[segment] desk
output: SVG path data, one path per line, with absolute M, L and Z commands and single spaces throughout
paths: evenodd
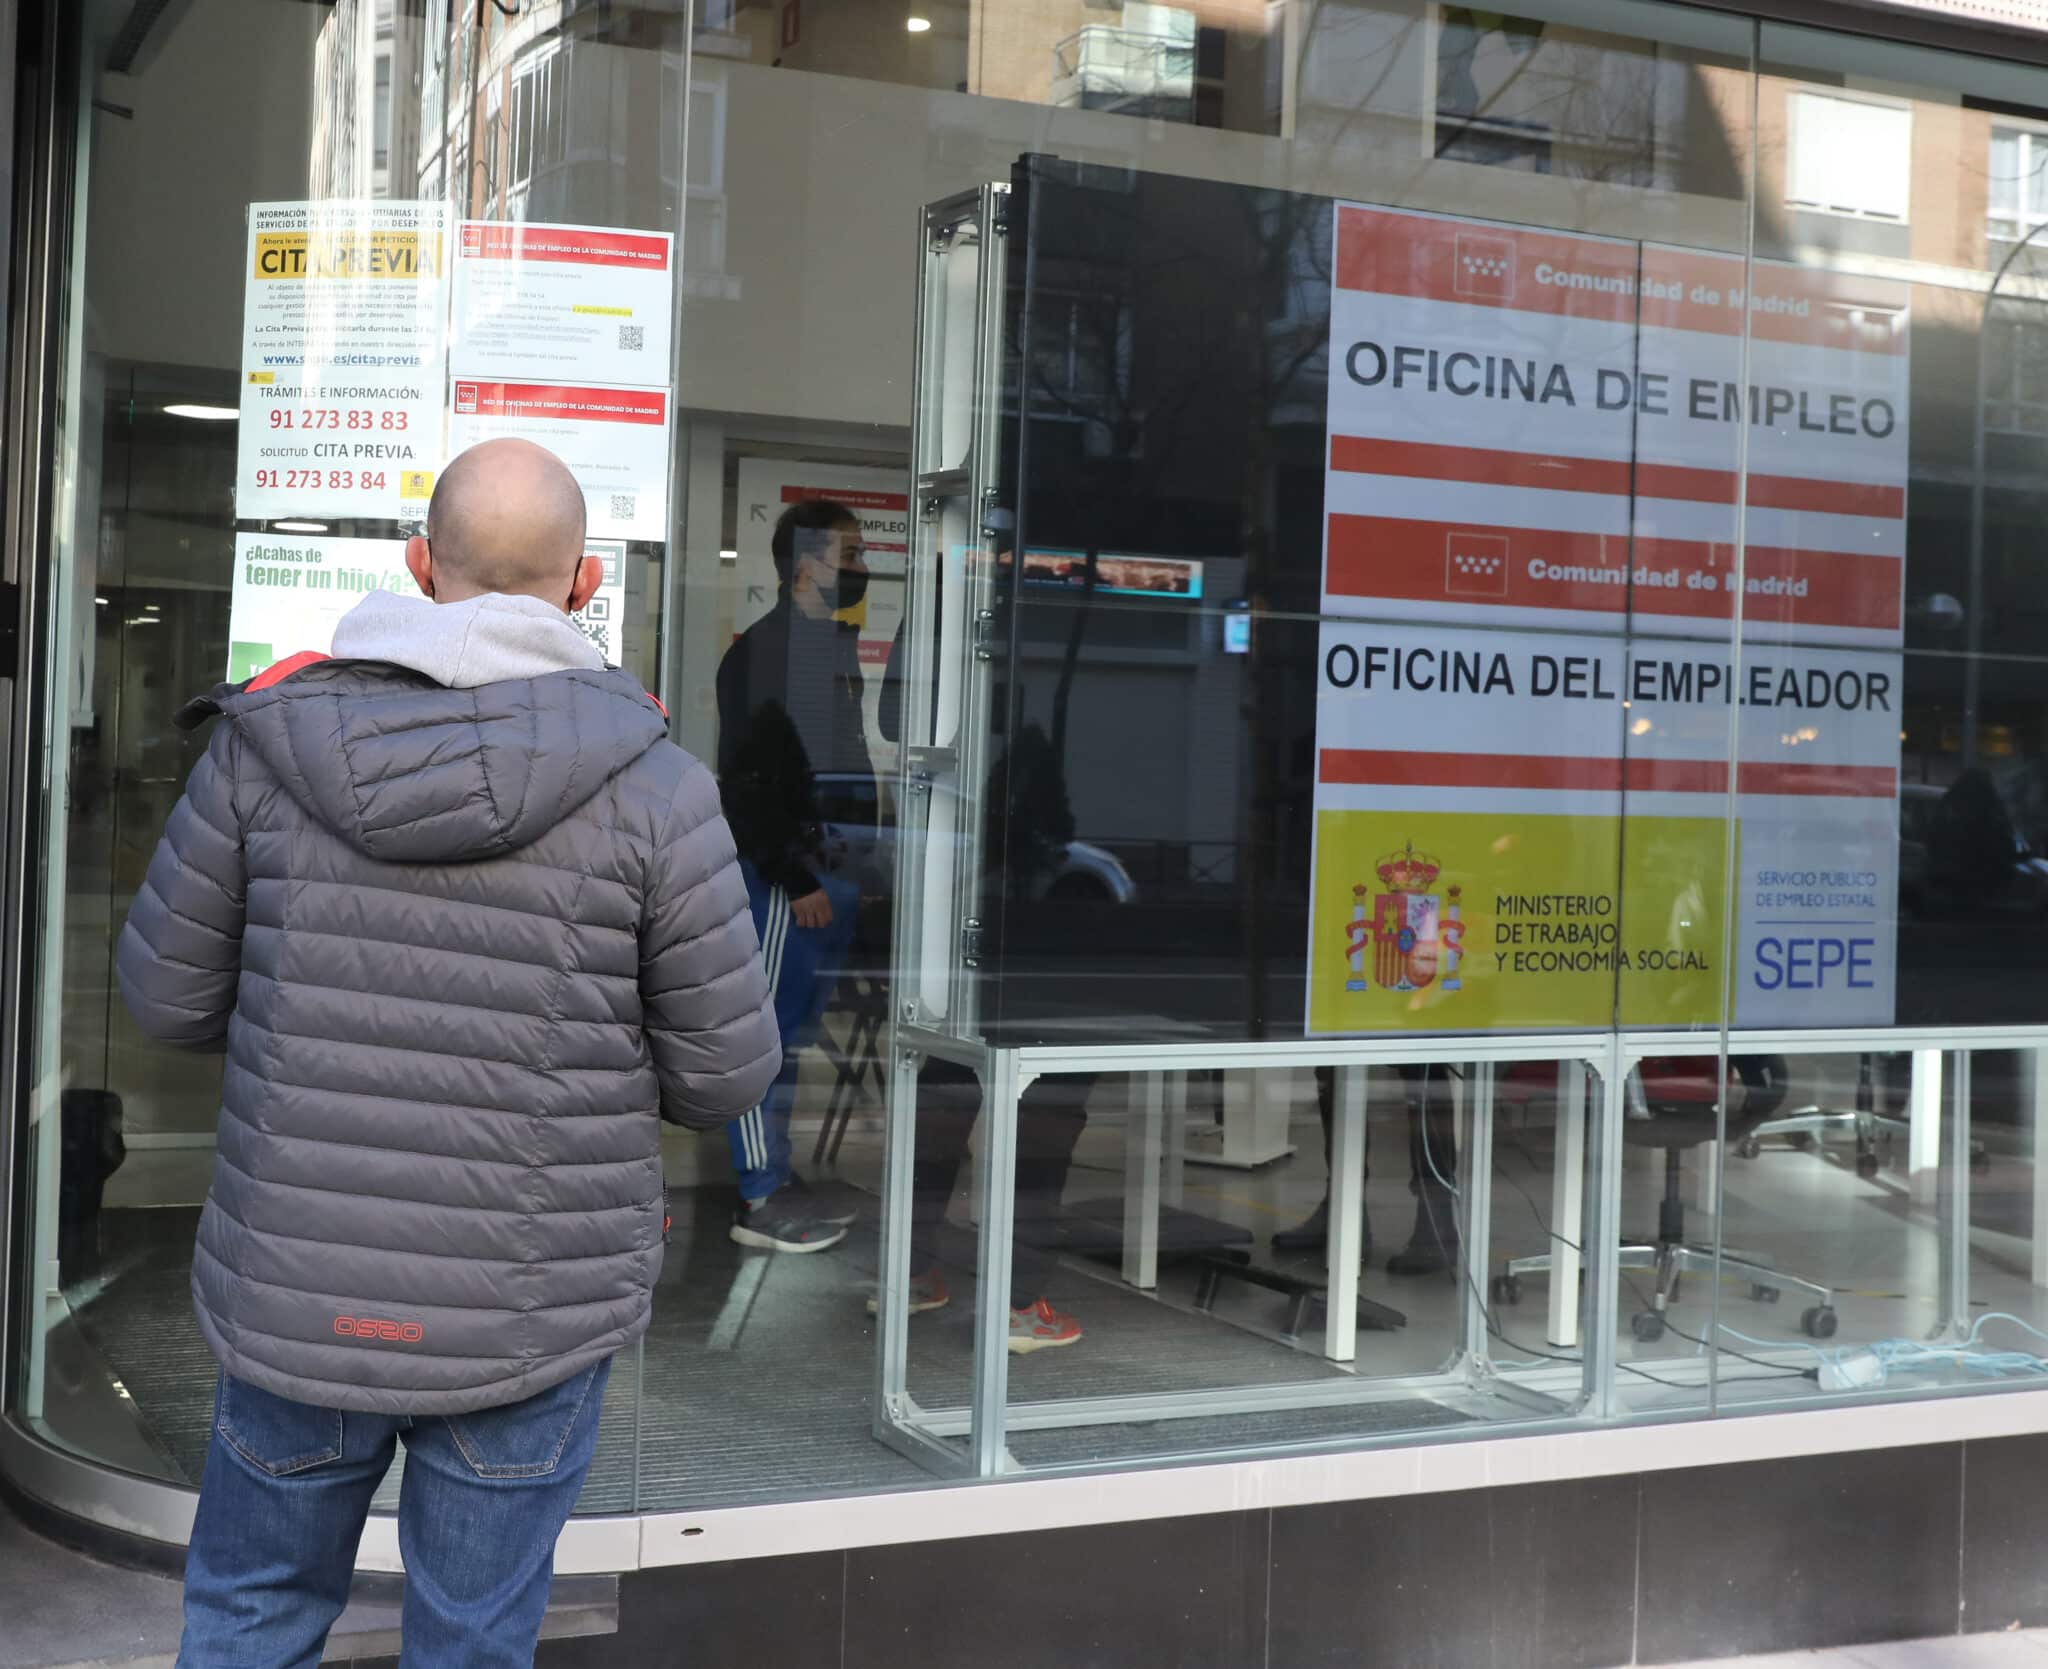
M 1368 1067 L 1339 1068 L 1331 1169 L 1330 1306 L 1324 1353 L 1331 1361 L 1355 1361 L 1358 1276 L 1363 1240 Z M 1552 1273 L 1546 1334 L 1552 1345 L 1568 1349 L 1578 1345 L 1589 1099 L 1589 1074 L 1582 1060 L 1557 1061 L 1557 1130 L 1550 1213 Z M 1496 1063 L 1485 1060 L 1466 1063 L 1452 1085 L 1460 1134 L 1461 1205 L 1467 1348 L 1475 1357 L 1486 1353 L 1487 1314 L 1478 1294 L 1485 1292 L 1490 1253 Z
M 1153 1071 L 1133 1078 L 1133 1103 L 1126 1133 L 1122 1276 L 1140 1290 L 1157 1290 L 1161 1207 L 1180 1205 L 1184 1192 L 1187 1074 Z M 1337 1068 L 1330 1183 L 1329 1300 L 1323 1353 L 1334 1362 L 1355 1362 L 1360 1267 L 1364 1236 L 1369 1067 Z M 1550 1211 L 1552 1274 L 1546 1337 L 1556 1348 L 1574 1348 L 1579 1342 L 1582 1253 L 1578 1235 L 1584 1208 L 1589 1075 L 1582 1061 L 1559 1061 L 1557 1065 L 1557 1134 Z M 1494 1062 L 1468 1062 L 1451 1082 L 1460 1130 L 1464 1256 L 1473 1287 L 1484 1292 L 1489 1259 L 1493 1119 L 1496 1105 Z M 1470 1303 L 1469 1347 L 1483 1351 L 1486 1315 L 1482 1306 Z
M 2031 1282 L 2037 1288 L 2048 1289 L 2048 1049 L 2035 1048 L 2022 1056 L 2032 1150 L 2033 1235 L 2031 1245 Z
M 1583 1222 L 1590 1076 L 1582 1061 L 1558 1062 L 1558 1113 L 1550 1216 L 1552 1269 L 1546 1337 L 1551 1346 L 1568 1349 L 1579 1345 L 1580 1299 L 1583 1242 L 1580 1233 Z
M 1920 1050 L 1912 1052 L 1909 1100 L 1908 1165 L 1909 1189 L 1914 1197 L 1928 1202 L 1937 1197 L 1943 1156 L 1942 1138 L 1944 1087 L 1943 1055 L 1940 1050 Z
M 1156 1289 L 1162 1207 L 1181 1208 L 1185 1194 L 1187 1073 L 1154 1071 L 1132 1077 L 1133 1102 L 1126 1128 L 1122 1276 L 1129 1285 L 1147 1291 Z

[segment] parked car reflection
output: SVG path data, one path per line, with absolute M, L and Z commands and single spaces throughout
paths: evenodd
M 2048 860 L 2035 852 L 2018 829 L 1986 772 L 1972 769 L 1946 788 L 1928 784 L 1905 784 L 1900 790 L 1899 909 L 1903 919 L 1988 913 L 2033 916 L 2048 912 Z
M 869 895 L 885 894 L 893 883 L 897 827 L 877 817 L 874 780 L 858 773 L 819 773 L 815 780 L 829 858 L 836 872 L 850 874 Z M 1021 895 L 1029 899 L 1128 904 L 1137 900 L 1137 888 L 1125 865 L 1112 853 L 1087 841 L 1069 840 L 1030 876 Z

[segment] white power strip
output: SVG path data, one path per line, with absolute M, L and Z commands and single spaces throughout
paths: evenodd
M 1826 1390 L 1846 1390 L 1875 1384 L 1885 1376 L 1885 1364 L 1875 1353 L 1866 1350 L 1822 1362 L 1819 1374 L 1819 1385 Z

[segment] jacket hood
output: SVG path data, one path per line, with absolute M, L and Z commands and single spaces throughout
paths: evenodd
M 358 656 L 380 641 L 390 659 L 334 659 L 315 663 L 268 689 L 224 687 L 179 715 L 189 725 L 218 712 L 260 756 L 303 809 L 366 856 L 385 862 L 458 863 L 498 856 L 533 843 L 580 808 L 641 756 L 666 739 L 667 725 L 650 698 L 628 674 L 599 665 L 547 666 L 539 644 L 582 635 L 555 610 L 561 633 L 529 631 L 527 610 L 481 609 L 462 620 L 464 604 L 434 610 L 454 617 L 446 624 L 413 621 L 380 639 L 351 632 Z M 488 666 L 531 666 L 530 672 L 452 688 L 400 654 L 460 677 Z
M 364 597 L 336 626 L 332 646 L 334 658 L 384 662 L 413 669 L 445 688 L 464 689 L 571 669 L 598 670 L 606 665 L 603 656 L 563 612 L 537 597 L 485 594 L 460 603 L 438 604 L 422 596 L 375 590 Z

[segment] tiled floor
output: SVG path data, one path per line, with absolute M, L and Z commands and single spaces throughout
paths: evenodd
M 1758 1656 L 1693 1665 L 1670 1666 L 1670 1669 L 2044 1669 L 2048 1664 L 2048 1631 L 2028 1631 L 1993 1635 L 1975 1635 L 1946 1639 Z

